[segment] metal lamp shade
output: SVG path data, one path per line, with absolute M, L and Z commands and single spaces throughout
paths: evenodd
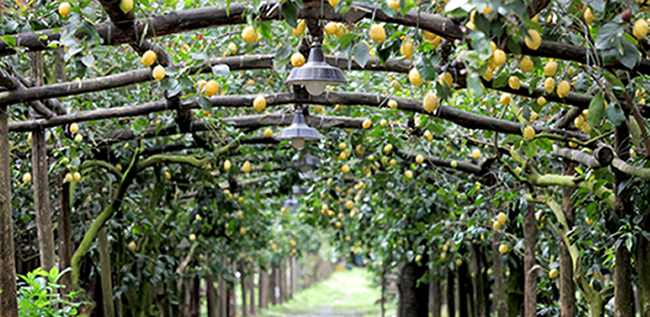
M 307 154 L 302 161 L 295 161 L 290 164 L 290 167 L 294 168 L 298 168 L 301 172 L 306 173 L 311 170 L 313 166 L 317 165 L 319 163 L 319 159 L 311 154 Z
M 309 94 L 316 96 L 322 94 L 327 86 L 327 85 L 334 84 L 347 83 L 343 73 L 339 68 L 331 66 L 325 62 L 325 57 L 320 42 L 315 42 L 311 49 L 308 61 L 301 67 L 293 68 L 289 76 L 286 81 L 287 84 L 296 85 L 304 85 Z
M 321 138 L 317 130 L 308 126 L 305 122 L 304 116 L 299 112 L 295 114 L 293 122 L 290 126 L 286 128 L 281 130 L 279 135 L 277 139 L 282 140 L 291 140 L 293 147 L 298 149 L 304 146 L 305 141 L 320 140 Z

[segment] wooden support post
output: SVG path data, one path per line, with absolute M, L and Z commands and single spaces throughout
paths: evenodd
M 492 239 L 493 270 L 494 278 L 494 289 L 493 287 L 494 300 L 497 313 L 497 317 L 508 317 L 508 308 L 506 300 L 504 275 L 503 260 L 502 256 L 498 249 L 501 243 L 501 232 L 496 232 Z
M 58 191 L 59 203 L 58 230 L 59 262 L 59 269 L 63 270 L 71 266 L 72 249 L 71 232 L 71 200 L 70 183 L 65 181 L 65 176 L 66 172 L 60 172 L 58 179 Z M 67 287 L 61 290 L 64 296 L 69 293 L 72 287 L 71 273 L 67 273 L 61 279 L 61 283 Z
M 260 266 L 259 273 L 258 291 L 259 299 L 259 309 L 268 309 L 269 295 L 270 285 L 269 274 L 265 268 Z
M 576 315 L 576 306 L 575 289 L 576 285 L 573 279 L 573 265 L 569 249 L 565 242 L 564 237 L 558 237 L 559 242 L 560 274 L 560 289 L 561 317 L 572 317 Z M 562 210 L 566 218 L 568 228 L 560 228 L 560 232 L 568 232 L 572 229 L 575 222 L 575 216 L 574 207 L 571 198 L 576 189 L 569 187 L 562 187 Z M 567 159 L 563 159 L 564 171 L 564 175 L 574 175 L 576 163 Z
M 217 317 L 217 311 L 216 306 L 217 306 L 215 290 L 214 283 L 215 283 L 214 279 L 214 275 L 215 274 L 211 273 L 207 276 L 206 280 L 206 290 L 207 312 L 207 317 Z
M 255 299 L 255 276 L 256 266 L 253 262 L 253 264 L 251 267 L 250 273 L 248 279 L 247 277 L 249 292 L 250 293 L 249 300 L 250 313 L 253 317 L 257 314 L 256 310 Z
M 10 166 L 9 145 L 8 118 L 9 110 L 7 106 L 1 106 L 0 109 L 0 273 L 0 289 L 3 291 L 0 294 L 0 316 L 5 317 L 18 317 L 16 287 L 16 278 L 13 229 Z
M 615 317 L 635 317 L 634 296 L 632 289 L 632 275 L 631 254 L 623 242 L 615 251 L 615 257 L 616 263 L 614 271 L 615 296 Z M 629 213 L 632 209 L 628 208 L 629 204 L 629 187 L 621 188 L 630 177 L 626 174 L 616 170 L 614 174 L 615 184 L 615 211 L 617 216 L 622 219 L 626 218 Z M 625 122 L 615 128 L 615 147 L 617 155 L 621 160 L 625 161 L 629 159 L 630 139 L 630 132 Z
M 477 317 L 488 317 L 488 311 L 484 294 L 485 292 L 485 282 L 482 261 L 482 255 L 483 249 L 480 243 L 471 242 L 471 251 L 473 283 L 473 300 L 475 305 L 474 316 Z
M 235 290 L 236 288 L 236 284 L 234 281 L 228 283 L 229 285 L 227 292 L 228 294 L 228 317 L 237 317 L 237 309 L 236 294 Z M 237 265 L 234 261 L 231 266 L 230 266 L 233 273 L 237 271 Z
M 226 282 L 221 273 L 218 277 L 218 290 L 217 294 L 219 302 L 218 303 L 219 317 L 228 317 L 228 304 L 227 287 Z M 219 256 L 220 260 L 223 266 L 227 266 L 227 258 L 224 256 Z
M 109 248 L 107 233 L 105 228 L 101 228 L 98 234 L 99 251 L 101 274 L 101 288 L 102 290 L 104 317 L 115 317 L 115 310 L 113 298 L 112 273 L 111 266 Z
M 277 281 L 278 280 L 277 275 L 276 265 L 271 263 L 270 287 L 270 292 L 271 304 L 274 305 L 278 304 L 278 299 L 276 296 L 276 289 L 279 287 Z
M 447 316 L 455 316 L 455 301 L 454 278 L 454 272 L 450 268 L 446 268 L 446 289 L 447 311 Z
M 246 274 L 245 275 L 246 267 L 244 261 L 245 260 L 241 260 L 239 264 L 240 278 L 241 291 L 242 299 L 242 316 L 244 317 L 248 317 L 247 295 L 248 295 L 247 291 Z
M 533 204 L 529 202 L 524 218 L 524 289 L 524 317 L 536 317 L 537 315 L 536 293 L 537 281 L 537 272 L 533 268 L 535 264 L 535 239 L 536 229 L 535 208 Z

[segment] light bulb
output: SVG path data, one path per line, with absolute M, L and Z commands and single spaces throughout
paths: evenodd
M 291 141 L 293 147 L 297 149 L 304 147 L 305 141 L 305 139 L 303 138 L 292 138 Z
M 326 86 L 327 88 L 327 83 L 325 82 L 312 81 L 310 82 L 305 83 L 305 87 L 309 94 L 315 96 L 321 95 L 325 90 Z

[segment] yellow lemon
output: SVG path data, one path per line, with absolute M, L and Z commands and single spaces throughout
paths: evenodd
M 71 173 L 67 173 L 65 176 L 65 180 L 68 182 L 72 182 L 73 180 L 72 174 Z
M 504 254 L 508 252 L 508 248 L 509 249 L 507 244 L 501 244 L 499 247 L 499 252 L 502 254 Z
M 452 75 L 448 72 L 444 72 L 441 76 L 439 80 L 440 85 L 446 84 L 448 87 L 452 87 L 453 83 L 453 79 Z
M 345 174 L 347 174 L 350 170 L 350 169 L 349 165 L 346 164 L 341 167 L 341 172 Z
M 152 76 L 155 80 L 159 81 L 165 78 L 165 70 L 163 66 L 159 65 L 157 65 L 152 71 Z
M 596 17 L 588 6 L 586 6 L 583 12 L 583 17 L 585 21 L 589 24 L 591 24 Z
M 564 80 L 560 82 L 557 87 L 556 92 L 560 98 L 563 98 L 568 95 L 569 91 L 570 93 L 571 86 L 569 82 L 565 80 Z
M 80 129 L 78 124 L 76 122 L 71 124 L 70 123 L 69 130 L 72 134 L 76 134 L 79 130 Z
M 387 104 L 391 109 L 396 109 L 398 107 L 398 103 L 394 100 L 389 100 Z
M 581 115 L 583 116 L 585 120 L 589 120 L 589 110 L 587 109 L 585 109 L 583 110 Z
M 72 176 L 73 176 L 73 180 L 76 182 L 79 182 L 81 179 L 81 174 L 78 172 L 74 172 Z
M 200 80 L 198 81 L 193 85 L 194 87 L 199 89 L 199 91 L 203 90 L 204 88 L 207 83 L 208 82 L 204 80 Z
M 339 143 L 338 147 L 340 148 L 338 149 L 345 150 L 347 148 L 347 144 L 345 142 L 341 142 L 342 143 Z
M 577 143 L 571 141 L 570 140 L 569 145 L 571 148 L 575 148 L 579 145 Z
M 517 90 L 519 89 L 521 85 L 520 80 L 518 77 L 513 75 L 509 77 L 509 87 L 513 89 Z
M 384 149 L 383 149 L 386 154 L 387 154 L 391 152 L 393 148 L 392 144 L 388 144 L 384 146 Z
M 341 0 L 328 0 L 329 4 L 333 7 L 336 8 L 336 7 L 340 1 Z
M 397 165 L 397 161 L 395 159 L 391 159 L 389 162 L 389 163 L 391 166 L 395 166 Z
M 500 98 L 500 103 L 505 106 L 509 105 L 511 101 L 511 95 L 508 93 L 504 93 Z
M 243 40 L 247 43 L 253 43 L 253 42 L 257 41 L 259 35 L 257 31 L 251 26 L 247 26 L 242 30 L 241 35 Z
M 438 109 L 439 105 L 439 99 L 435 94 L 429 93 L 425 96 L 425 97 L 423 101 L 423 106 L 424 110 L 430 113 Z
M 533 68 L 533 63 L 529 56 L 524 56 L 520 61 L 519 66 L 520 64 L 520 69 L 524 72 L 530 72 Z
M 633 29 L 633 34 L 637 39 L 641 39 L 647 35 L 648 31 L 648 24 L 646 20 L 642 19 L 639 19 L 635 21 Z
M 213 80 L 211 80 L 205 84 L 205 92 L 207 96 L 211 97 L 217 94 L 219 90 L 219 86 L 217 82 Z
M 132 241 L 131 241 L 128 246 L 132 251 L 135 251 L 137 247 L 137 246 L 136 242 Z
M 28 172 L 29 173 L 25 173 L 22 178 L 23 183 L 27 184 L 27 183 L 31 182 L 32 178 L 31 174 Z
M 350 210 L 354 208 L 354 202 L 350 200 L 349 199 L 346 203 L 346 205 L 345 205 L 348 210 Z
M 502 225 L 497 221 L 495 221 L 494 220 L 493 225 L 492 227 L 496 230 L 500 230 Z
M 338 24 L 337 22 L 337 28 L 336 33 L 335 33 L 337 37 L 341 37 L 346 34 L 347 34 L 347 29 L 344 24 L 339 22 Z
M 267 104 L 265 97 L 263 95 L 259 95 L 254 99 L 253 103 L 253 107 L 259 112 L 260 112 L 265 109 L 265 108 Z
M 413 85 L 417 87 L 421 86 L 424 82 L 423 78 L 421 77 L 419 71 L 418 72 L 417 68 L 413 67 L 410 71 L 408 76 L 409 78 L 409 80 Z
M 367 129 L 371 127 L 372 125 L 372 121 L 369 119 L 367 119 L 363 121 L 362 126 L 365 129 Z
M 228 171 L 231 167 L 232 164 L 231 163 L 229 160 L 226 160 L 223 165 L 225 171 Z
M 549 271 L 549 277 L 550 279 L 554 279 L 558 277 L 559 273 L 560 272 L 556 269 L 553 269 Z
M 370 29 L 369 33 L 372 40 L 376 43 L 382 43 L 386 38 L 386 34 L 385 30 L 382 25 L 377 24 L 373 24 Z
M 305 63 L 305 58 L 301 53 L 297 52 L 291 55 L 291 62 L 292 66 L 296 67 L 300 67 L 304 65 Z
M 432 142 L 434 138 L 433 134 L 429 131 L 427 131 L 429 130 L 425 131 L 424 135 L 430 143 L 431 142 Z
M 478 160 L 482 155 L 481 151 L 478 149 L 474 149 L 472 152 L 472 156 L 474 160 Z
M 413 172 L 409 170 L 405 172 L 405 177 L 408 179 L 412 179 L 413 177 Z
M 541 96 L 537 98 L 537 103 L 539 106 L 543 106 L 546 102 L 546 101 L 545 97 Z
M 297 27 L 292 29 L 292 32 L 294 36 L 299 37 L 303 34 L 306 28 L 306 22 L 302 19 L 298 21 L 297 26 Z
M 325 30 L 326 34 L 331 35 L 335 35 L 338 30 L 338 26 L 336 22 L 328 22 L 325 26 Z
M 245 173 L 249 173 L 251 170 L 251 163 L 249 161 L 245 161 L 242 167 L 242 171 Z
M 487 81 L 491 81 L 493 77 L 493 70 L 492 68 L 488 66 L 486 70 L 482 75 L 483 79 L 485 79 Z
M 584 122 L 584 123 L 581 128 L 582 129 L 584 133 L 589 134 L 591 133 L 591 128 L 589 123 L 588 122 Z
M 506 55 L 504 51 L 500 49 L 496 49 L 493 54 L 493 60 L 495 65 L 498 66 L 502 66 L 506 61 Z
M 58 11 L 62 18 L 65 18 L 70 14 L 71 10 L 71 5 L 67 2 L 63 2 L 59 4 Z
M 547 78 L 544 82 L 544 87 L 548 94 L 554 91 L 555 89 L 555 82 L 553 78 Z
M 193 242 L 194 241 L 196 240 L 196 235 L 194 234 L 190 234 L 189 236 L 189 240 Z
M 390 8 L 394 10 L 399 10 L 401 8 L 399 0 L 388 0 L 387 3 Z
M 538 15 L 536 15 L 532 17 L 531 20 L 532 22 L 537 23 L 538 23 L 539 19 Z
M 273 130 L 270 128 L 266 128 L 264 131 L 264 137 L 268 138 L 272 137 L 273 133 Z
M 550 77 L 554 76 L 557 70 L 558 66 L 557 62 L 553 61 L 549 61 L 545 66 L 544 71 L 546 76 Z
M 412 42 L 407 40 L 408 41 L 404 41 L 400 47 L 400 55 L 404 56 L 406 59 L 410 60 L 412 56 L 414 51 L 414 47 Z
M 525 42 L 526 46 L 530 48 L 530 49 L 537 50 L 541 44 L 542 40 L 540 35 L 537 30 L 533 29 L 529 29 L 531 30 L 528 30 L 528 36 L 525 37 Z
M 443 252 L 440 254 L 440 258 L 443 259 L 447 258 L 446 257 L 446 253 L 444 252 Z
M 530 126 L 526 126 L 524 129 L 523 135 L 527 138 L 531 140 L 534 139 L 536 133 L 534 128 L 533 127 L 529 125 Z
M 380 126 L 383 127 L 385 127 L 387 124 L 388 123 L 386 119 L 382 119 L 380 122 Z
M 424 30 L 422 30 L 421 33 L 422 37 L 426 40 L 429 41 L 434 40 L 437 36 L 437 35 L 431 32 Z
M 499 214 L 497 216 L 497 220 L 501 225 L 505 225 L 507 220 L 507 216 L 503 212 L 499 212 Z
M 424 158 L 423 155 L 419 154 L 416 157 L 415 161 L 419 164 L 422 164 L 424 162 Z
M 581 126 L 585 123 L 584 119 L 585 118 L 581 116 L 577 116 L 574 120 L 574 125 L 578 128 L 583 127 Z
M 154 64 L 156 60 L 157 56 L 155 52 L 151 50 L 148 50 L 142 55 L 141 62 L 144 66 L 150 66 Z
M 121 10 L 125 13 L 126 13 L 130 12 L 133 8 L 134 7 L 134 3 L 133 0 L 121 0 L 119 6 Z
M 170 180 L 171 178 L 171 174 L 167 171 L 165 171 L 165 178 L 166 180 Z
M 77 142 L 81 142 L 83 140 L 83 136 L 79 134 L 77 134 L 74 139 Z

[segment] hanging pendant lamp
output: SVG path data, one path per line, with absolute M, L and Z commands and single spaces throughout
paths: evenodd
M 335 84 L 347 83 L 343 73 L 339 68 L 330 65 L 325 62 L 325 58 L 320 41 L 316 38 L 312 45 L 307 63 L 301 67 L 293 68 L 289 76 L 285 82 L 291 85 L 304 85 L 309 94 L 313 96 L 317 96 L 323 93 L 328 85 Z
M 276 139 L 283 140 L 290 140 L 293 147 L 297 149 L 304 147 L 305 141 L 317 141 L 321 139 L 320 135 L 316 129 L 310 127 L 306 124 L 305 119 L 302 112 L 302 107 L 297 107 L 293 122 L 290 126 L 281 130 L 279 135 Z

